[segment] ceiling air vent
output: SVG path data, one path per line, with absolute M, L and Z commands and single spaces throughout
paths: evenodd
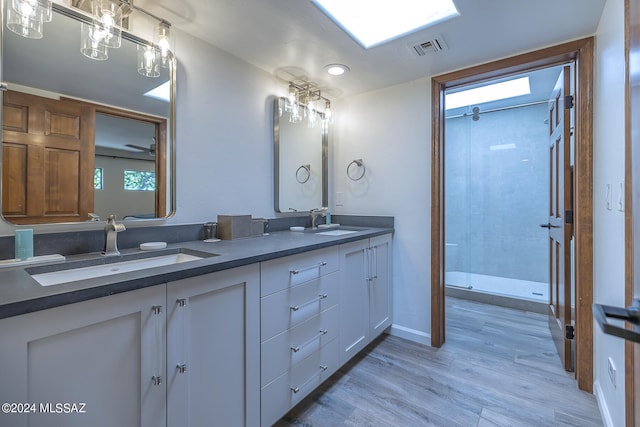
M 438 52 L 449 49 L 448 48 L 441 34 L 433 37 L 427 41 L 414 45 L 413 44 L 413 49 L 415 53 L 419 56 L 423 56 L 429 53 L 434 52 Z

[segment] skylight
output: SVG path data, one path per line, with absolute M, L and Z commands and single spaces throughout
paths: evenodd
M 447 93 L 445 97 L 445 106 L 446 110 L 467 106 L 480 104 L 488 102 L 511 98 L 516 96 L 527 95 L 531 94 L 529 80 L 529 76 L 466 90 L 454 93 Z
M 372 47 L 459 15 L 457 10 L 452 0 L 396 0 L 392 1 L 384 0 L 312 0 L 317 6 L 365 48 Z
M 166 82 L 145 93 L 144 96 L 151 97 L 166 102 L 170 102 L 170 82 L 166 80 Z

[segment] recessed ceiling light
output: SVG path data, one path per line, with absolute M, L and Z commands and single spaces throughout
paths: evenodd
M 531 93 L 530 89 L 529 76 L 475 88 L 453 93 L 447 93 L 445 97 L 445 106 L 446 110 L 467 106 L 480 104 L 488 102 L 500 100 L 522 95 L 528 95 Z
M 342 75 L 350 70 L 348 66 L 341 64 L 330 64 L 324 67 L 327 71 L 329 75 L 338 76 Z
M 342 0 L 312 0 L 316 5 L 328 16 L 344 29 L 347 33 L 364 47 L 369 48 L 383 43 L 445 20 L 459 15 L 457 10 L 452 0 L 401 0 L 387 1 L 355 0 L 348 1 Z

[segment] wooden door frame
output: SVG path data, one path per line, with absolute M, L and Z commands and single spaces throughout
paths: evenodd
M 624 4 L 625 38 L 625 203 L 625 306 L 631 306 L 634 295 L 634 266 L 633 239 L 634 235 L 632 209 L 632 124 L 631 107 L 632 97 L 631 86 L 630 53 L 633 42 L 634 49 L 638 49 L 637 42 L 640 37 L 640 8 L 634 5 L 632 10 L 629 0 L 625 0 Z M 635 351 L 637 347 L 633 342 L 625 341 L 625 413 L 627 426 L 634 426 L 637 418 L 640 414 L 636 414 L 635 407 L 635 395 L 636 391 L 635 376 L 635 366 L 640 360 L 640 355 Z M 637 84 L 638 78 L 634 77 L 634 83 Z
M 578 40 L 453 72 L 433 77 L 431 87 L 432 133 L 431 218 L 431 345 L 438 348 L 445 342 L 445 311 L 444 256 L 445 252 L 444 189 L 444 94 L 446 89 L 457 86 L 480 82 L 574 61 L 576 69 L 575 96 L 576 114 L 574 168 L 574 232 L 576 305 L 575 314 L 575 374 L 579 389 L 592 392 L 593 386 L 593 318 L 592 314 L 593 292 L 593 172 L 593 99 L 594 37 Z

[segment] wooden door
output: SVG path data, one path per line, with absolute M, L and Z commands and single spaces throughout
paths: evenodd
M 573 326 L 572 311 L 571 253 L 570 241 L 572 233 L 571 226 L 571 208 L 570 129 L 571 123 L 570 86 L 571 66 L 565 66 L 558 79 L 549 101 L 549 171 L 550 177 L 549 222 L 541 226 L 549 228 L 549 327 L 564 368 L 569 371 L 573 369 L 572 344 L 572 331 Z
M 88 213 L 93 212 L 94 200 L 93 188 L 95 116 L 92 107 L 78 102 L 52 99 L 7 90 L 3 97 L 2 164 L 2 214 L 12 222 L 19 224 L 84 221 L 89 219 Z

